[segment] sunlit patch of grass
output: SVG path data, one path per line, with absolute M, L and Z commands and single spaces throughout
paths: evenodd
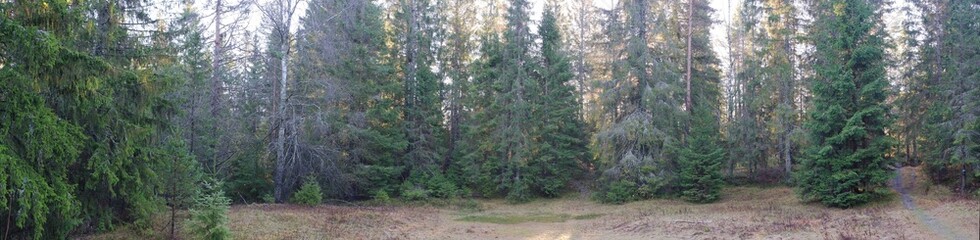
M 570 220 L 588 220 L 597 218 L 603 216 L 603 214 L 590 213 L 590 214 L 577 215 L 561 214 L 543 214 L 521 215 L 475 215 L 465 216 L 455 220 L 459 221 L 504 224 L 515 224 L 528 222 L 555 223 L 564 222 Z
M 604 215 L 605 214 L 593 213 L 588 213 L 590 214 L 578 215 L 573 217 L 572 219 L 579 220 L 589 220 L 598 218 Z

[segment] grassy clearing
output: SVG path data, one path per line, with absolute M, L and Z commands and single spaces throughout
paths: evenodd
M 893 198 L 853 209 L 835 209 L 809 203 L 801 203 L 789 187 L 729 187 L 724 190 L 722 200 L 712 204 L 692 204 L 677 200 L 663 199 L 635 202 L 619 205 L 608 205 L 573 197 L 539 200 L 523 204 L 508 204 L 502 200 L 456 200 L 442 204 L 404 203 L 394 205 L 366 207 L 325 205 L 314 207 L 268 204 L 234 206 L 230 211 L 231 227 L 236 239 L 713 239 L 937 239 L 939 235 L 917 220 L 917 213 L 906 210 L 899 199 Z M 935 195 L 937 191 L 934 186 L 929 196 L 916 195 L 916 203 L 920 210 L 967 239 L 980 239 L 980 205 L 979 201 Z M 142 237 L 133 232 L 121 230 L 89 238 L 96 239 L 163 239 L 159 233 L 156 237 Z

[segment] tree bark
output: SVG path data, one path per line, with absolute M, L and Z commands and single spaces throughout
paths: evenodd
M 687 112 L 693 113 L 692 99 L 691 92 L 691 77 L 692 71 L 691 67 L 692 63 L 692 35 L 694 22 L 693 21 L 694 4 L 694 0 L 689 0 L 688 19 L 687 44 L 687 56 L 686 79 L 686 97 L 685 104 Z M 688 131 L 690 127 L 688 123 Z
M 277 157 L 275 173 L 275 184 L 274 195 L 276 203 L 281 203 L 285 200 L 283 188 L 284 188 L 285 158 L 285 126 L 286 92 L 288 56 L 285 50 L 288 46 L 288 42 L 281 45 L 281 50 L 284 50 L 280 62 L 280 82 L 278 115 L 279 123 L 277 131 L 277 141 L 276 145 Z

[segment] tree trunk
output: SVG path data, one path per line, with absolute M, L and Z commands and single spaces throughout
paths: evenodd
M 692 99 L 691 92 L 691 77 L 692 72 L 691 68 L 692 62 L 692 40 L 693 24 L 694 0 L 689 0 L 688 19 L 687 44 L 687 56 L 686 79 L 686 98 L 685 103 L 686 109 L 689 113 L 693 113 Z M 688 123 L 688 131 L 690 127 Z
M 281 203 L 285 201 L 284 190 L 285 185 L 284 178 L 286 161 L 285 150 L 285 129 L 286 119 L 285 115 L 286 105 L 286 87 L 288 71 L 287 72 L 288 60 L 288 51 L 285 50 L 288 48 L 288 41 L 284 41 L 281 47 L 282 53 L 280 64 L 280 78 L 279 101 L 279 115 L 278 113 L 279 123 L 277 137 L 277 145 L 276 149 L 277 153 L 277 158 L 275 172 L 275 178 L 274 195 L 276 203 Z
M 177 204 L 176 201 L 176 196 L 178 179 L 173 179 L 177 177 L 177 171 L 178 157 L 174 156 L 171 163 L 171 181 L 170 203 L 171 207 L 170 216 L 170 239 L 177 239 L 175 232 Z

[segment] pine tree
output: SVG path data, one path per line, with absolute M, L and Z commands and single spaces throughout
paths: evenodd
M 812 145 L 807 151 L 806 157 L 797 176 L 797 190 L 804 199 L 817 200 L 829 206 L 847 208 L 868 202 L 883 193 L 883 188 L 891 176 L 891 172 L 887 167 L 892 160 L 885 156 L 893 144 L 893 140 L 883 132 L 890 123 L 888 109 L 884 104 L 888 94 L 884 68 L 884 52 L 877 7 L 868 1 L 852 1 L 836 0 L 821 3 L 814 13 L 816 17 L 812 39 L 816 49 L 815 77 L 810 89 L 813 94 L 811 117 L 806 125 L 810 132 Z
M 538 92 L 531 95 L 534 106 L 533 121 L 536 125 L 533 135 L 534 146 L 533 154 L 528 165 L 531 177 L 531 189 L 544 196 L 555 197 L 559 195 L 574 175 L 578 173 L 585 154 L 585 141 L 584 126 L 579 117 L 581 107 L 574 88 L 571 84 L 573 76 L 569 59 L 562 49 L 562 37 L 556 19 L 556 6 L 549 6 L 544 13 L 538 30 L 541 37 L 541 63 L 537 88 Z

